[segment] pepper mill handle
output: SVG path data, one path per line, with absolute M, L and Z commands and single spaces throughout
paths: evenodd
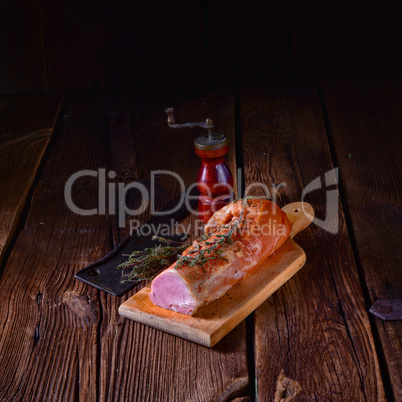
M 168 127 L 173 128 L 185 128 L 200 127 L 207 130 L 207 137 L 205 134 L 196 138 L 194 142 L 196 154 L 201 157 L 201 166 L 197 178 L 197 186 L 200 192 L 198 204 L 199 216 L 202 221 L 206 223 L 213 213 L 227 204 L 233 199 L 233 177 L 228 166 L 224 160 L 224 156 L 228 151 L 228 141 L 224 135 L 213 133 L 214 124 L 212 119 L 208 118 L 203 122 L 185 123 L 177 124 L 174 115 L 174 108 L 170 108 L 164 109 L 167 116 Z
M 169 126 L 174 125 L 175 123 L 174 112 L 174 108 L 166 108 L 165 111 L 167 115 L 167 121 Z
M 184 123 L 180 124 L 176 124 L 175 118 L 174 115 L 174 108 L 170 107 L 165 109 L 165 113 L 167 114 L 167 118 L 168 126 L 172 128 L 185 128 L 200 127 L 208 130 L 208 134 L 211 140 L 212 138 L 212 128 L 214 128 L 214 124 L 212 120 L 213 119 L 207 118 L 205 122 Z

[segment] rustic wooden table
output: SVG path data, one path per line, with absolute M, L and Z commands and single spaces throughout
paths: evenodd
M 402 76 L 381 79 L 335 82 L 249 90 L 234 94 L 218 92 L 187 100 L 163 94 L 116 97 L 0 96 L 0 264 L 0 400 L 134 400 L 167 401 L 286 400 L 296 393 L 298 400 L 371 401 L 402 400 L 401 321 L 382 321 L 367 312 L 376 299 L 401 299 L 401 189 Z M 227 160 L 233 172 L 242 167 L 246 186 L 256 181 L 278 186 L 278 204 L 299 201 L 304 187 L 319 176 L 324 186 L 306 195 L 321 220 L 326 218 L 325 173 L 339 166 L 339 229 L 334 235 L 314 224 L 296 237 L 308 256 L 305 267 L 211 350 L 207 348 L 119 317 L 118 307 L 140 287 L 119 298 L 90 287 L 74 278 L 75 271 L 103 256 L 127 235 L 128 228 L 119 229 L 116 214 L 78 216 L 66 207 L 63 188 L 70 175 L 80 170 L 103 168 L 116 171 L 119 181 L 148 180 L 151 170 L 170 169 L 181 175 L 188 185 L 194 182 L 199 163 L 192 146 L 196 130 L 173 131 L 167 127 L 163 108 L 175 105 L 178 121 L 214 118 L 217 131 L 227 134 L 232 144 Z M 74 202 L 82 208 L 95 208 L 98 201 L 98 178 L 85 177 L 73 187 Z M 175 182 L 160 180 L 159 208 L 180 191 Z M 120 130 L 111 130 L 109 112 L 121 111 Z

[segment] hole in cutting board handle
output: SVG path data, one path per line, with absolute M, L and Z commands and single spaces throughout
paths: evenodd
M 88 270 L 88 275 L 91 276 L 96 276 L 100 275 L 100 271 L 97 269 L 93 269 L 89 271 Z
M 305 202 L 293 202 L 295 203 L 290 203 L 284 206 L 282 209 L 287 214 L 289 219 L 292 224 L 292 230 L 290 235 L 292 238 L 298 233 L 310 225 L 314 218 L 314 209 L 309 203 Z

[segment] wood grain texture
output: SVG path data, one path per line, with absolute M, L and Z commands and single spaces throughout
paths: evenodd
M 245 328 L 244 322 L 213 350 L 208 349 L 121 318 L 117 312 L 118 306 L 132 294 L 119 298 L 105 294 L 74 279 L 74 272 L 103 256 L 128 232 L 128 228 L 118 229 L 115 215 L 105 216 L 79 216 L 69 211 L 64 199 L 64 185 L 71 174 L 82 169 L 113 168 L 113 158 L 111 154 L 108 115 L 109 111 L 130 111 L 133 116 L 133 140 L 136 165 L 141 176 L 146 178 L 150 170 L 160 168 L 171 169 L 183 174 L 187 185 L 196 177 L 199 161 L 194 155 L 192 132 L 173 132 L 166 126 L 163 101 L 157 96 L 153 98 L 139 97 L 133 104 L 132 99 L 87 97 L 73 100 L 65 111 L 61 128 L 34 193 L 26 224 L 19 236 L 2 274 L 0 284 L 0 324 L 3 329 L 0 335 L 0 399 L 110 400 L 126 399 L 141 400 L 226 400 L 245 393 L 249 384 L 246 357 Z M 215 94 L 208 97 L 176 103 L 178 113 L 192 119 L 206 113 L 213 117 L 220 129 L 233 139 L 233 101 L 231 96 Z M 72 189 L 73 201 L 81 208 L 94 208 L 98 202 L 98 178 L 88 176 L 77 180 Z M 158 208 L 181 190 L 176 182 L 161 180 L 160 188 L 165 189 L 158 199 Z M 227 163 L 233 168 L 234 152 L 233 147 Z M 146 219 L 145 213 L 140 219 Z
M 401 204 L 402 168 L 401 163 L 402 141 L 401 137 L 402 123 L 401 115 L 402 101 L 402 78 L 398 76 L 386 79 L 362 80 L 354 83 L 348 82 L 336 82 L 323 84 L 322 90 L 340 172 L 341 182 L 347 207 L 349 212 L 362 274 L 366 285 L 370 305 L 378 299 L 395 299 L 402 298 L 402 284 L 401 267 L 402 263 L 401 242 L 402 223 Z M 373 317 L 373 322 L 378 335 L 385 360 L 384 374 L 388 376 L 389 383 L 395 400 L 402 400 L 402 342 L 402 321 L 385 322 Z
M 93 168 L 106 165 L 104 136 L 107 131 L 104 127 L 102 119 L 94 119 L 82 112 L 77 116 L 65 114 L 62 132 L 57 134 L 57 139 L 46 163 L 34 192 L 26 223 L 15 244 L 2 274 L 0 285 L 0 319 L 2 330 L 0 337 L 0 399 L 13 399 L 66 400 L 70 399 L 95 400 L 97 395 L 98 325 L 101 318 L 97 290 L 87 289 L 74 279 L 74 272 L 84 264 L 101 256 L 110 249 L 110 242 L 105 242 L 109 233 L 107 221 L 100 220 L 95 216 L 78 216 L 70 211 L 64 200 L 64 185 L 68 177 L 78 169 Z M 97 202 L 97 182 L 80 180 L 74 188 L 74 201 L 82 207 L 90 207 Z
M 4 146 L 5 143 L 31 133 L 48 132 L 53 129 L 58 115 L 62 100 L 61 95 L 14 95 L 12 96 L 0 96 L 0 146 Z
M 284 375 L 301 386 L 299 399 L 340 400 L 385 400 L 384 391 L 374 342 L 341 206 L 338 211 L 326 207 L 324 174 L 333 168 L 317 95 L 312 86 L 299 86 L 291 89 L 272 87 L 265 91 L 243 92 L 241 100 L 245 177 L 246 185 L 256 182 L 265 183 L 280 205 L 299 200 L 304 187 L 319 176 L 324 188 L 308 193 L 306 199 L 313 207 L 319 219 L 327 219 L 330 228 L 337 230 L 335 235 L 313 224 L 298 236 L 297 241 L 306 252 L 307 260 L 305 267 L 270 298 L 254 313 L 255 329 L 255 362 L 257 389 L 257 399 L 270 400 L 274 398 L 277 379 Z M 339 217 L 338 229 L 336 223 Z
M 26 94 L 31 93 L 35 94 L 44 93 L 48 93 L 48 87 L 46 65 L 44 33 L 41 0 L 37 0 L 28 2 L 20 0 L 10 2 L 1 2 L 0 25 L 0 36 L 2 39 L 0 42 L 0 94 Z
M 230 289 L 220 298 L 200 308 L 195 314 L 191 316 L 171 311 L 156 306 L 150 301 L 151 283 L 146 286 L 119 307 L 119 314 L 125 317 L 208 347 L 212 347 L 240 323 L 281 286 L 293 276 L 305 263 L 305 253 L 291 238 L 309 225 L 314 217 L 314 211 L 308 203 L 293 203 L 286 205 L 283 209 L 289 212 L 289 218 L 293 226 L 291 236 L 276 252 Z
M 35 179 L 38 168 L 51 137 L 61 104 L 61 97 L 30 97 L 28 102 L 23 97 L 0 97 L 0 155 L 0 187 L 1 191 L 0 204 L 0 266 L 16 229 L 23 209 L 26 204 L 28 195 Z M 34 111 L 30 108 L 35 105 Z
M 245 323 L 241 324 L 212 350 L 163 332 L 123 318 L 118 313 L 119 306 L 142 287 L 138 286 L 125 296 L 116 298 L 101 292 L 102 312 L 103 318 L 101 328 L 101 358 L 100 395 L 102 400 L 132 399 L 137 400 L 228 400 L 237 395 L 244 395 L 249 385 L 246 350 Z M 213 118 L 217 132 L 224 132 L 231 142 L 226 161 L 234 173 L 234 153 L 233 98 L 229 95 L 215 93 L 202 97 L 183 101 L 171 96 L 157 94 L 153 96 L 140 95 L 135 99 L 133 109 L 133 130 L 135 161 L 141 181 L 149 175 L 151 170 L 173 170 L 181 175 L 186 185 L 194 184 L 201 161 L 195 154 L 193 142 L 202 129 L 191 129 L 175 130 L 167 126 L 165 108 L 172 106 L 176 108 L 176 122 L 189 121 L 201 121 L 208 117 Z M 158 199 L 158 208 L 167 200 L 179 194 L 180 188 L 177 181 L 162 176 L 156 181 L 163 196 Z M 182 221 L 184 230 L 190 228 L 191 237 L 198 236 L 193 215 Z M 128 232 L 127 227 L 119 230 L 114 226 L 113 230 L 115 241 L 125 236 Z

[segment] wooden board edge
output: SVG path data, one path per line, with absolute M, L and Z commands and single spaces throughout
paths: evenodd
M 172 321 L 169 323 L 166 319 L 153 314 L 130 306 L 136 298 L 143 292 L 147 298 L 150 285 L 148 285 L 123 303 L 118 310 L 119 314 L 124 317 L 149 326 L 202 345 L 208 347 L 212 347 L 217 343 L 239 324 L 291 278 L 303 267 L 306 261 L 306 255 L 303 249 L 293 240 L 293 236 L 303 230 L 310 225 L 314 218 L 314 210 L 310 204 L 301 202 L 295 202 L 286 205 L 282 209 L 288 216 L 292 224 L 296 226 L 293 230 L 289 239 L 300 254 L 290 265 L 276 276 L 273 281 L 277 284 L 265 294 L 266 289 L 260 289 L 257 296 L 245 301 L 238 309 L 227 321 L 214 331 L 210 332 L 197 328 L 197 333 L 188 330 L 189 327 L 188 322 Z
M 215 332 L 210 336 L 211 340 L 211 348 L 221 340 L 247 317 L 251 314 L 273 294 L 289 280 L 305 265 L 306 259 L 306 255 L 303 249 L 295 243 L 299 247 L 302 252 L 301 256 L 291 264 L 275 278 L 275 281 L 279 280 L 280 284 L 274 290 L 267 292 L 265 296 L 262 295 L 261 299 L 257 298 L 250 300 L 246 309 L 239 310 L 239 314 L 236 314 L 229 319 L 225 324 L 225 326 L 222 326 Z M 287 276 L 289 271 L 292 271 L 294 268 L 294 272 L 288 277 Z M 262 289 L 259 293 L 263 294 L 265 289 Z M 282 278 L 285 277 L 286 279 Z
M 292 224 L 292 230 L 289 236 L 292 238 L 311 224 L 315 217 L 315 213 L 312 205 L 306 202 L 302 201 L 300 202 L 296 202 L 290 203 L 282 207 L 282 211 L 286 213 L 289 220 Z
M 292 262 L 288 267 L 275 277 L 274 281 L 277 285 L 270 291 L 266 292 L 266 289 L 261 289 L 252 299 L 248 300 L 222 325 L 213 332 L 207 332 L 197 327 L 197 334 L 193 331 L 187 329 L 192 327 L 186 322 L 172 321 L 168 324 L 166 318 L 162 318 L 139 309 L 131 307 L 132 301 L 141 293 L 145 294 L 147 298 L 150 286 L 146 286 L 121 305 L 118 310 L 119 314 L 124 317 L 132 320 L 180 337 L 207 347 L 213 347 L 238 325 L 249 315 L 298 272 L 305 264 L 307 258 L 303 249 L 291 239 L 290 240 L 300 253 L 299 257 Z

